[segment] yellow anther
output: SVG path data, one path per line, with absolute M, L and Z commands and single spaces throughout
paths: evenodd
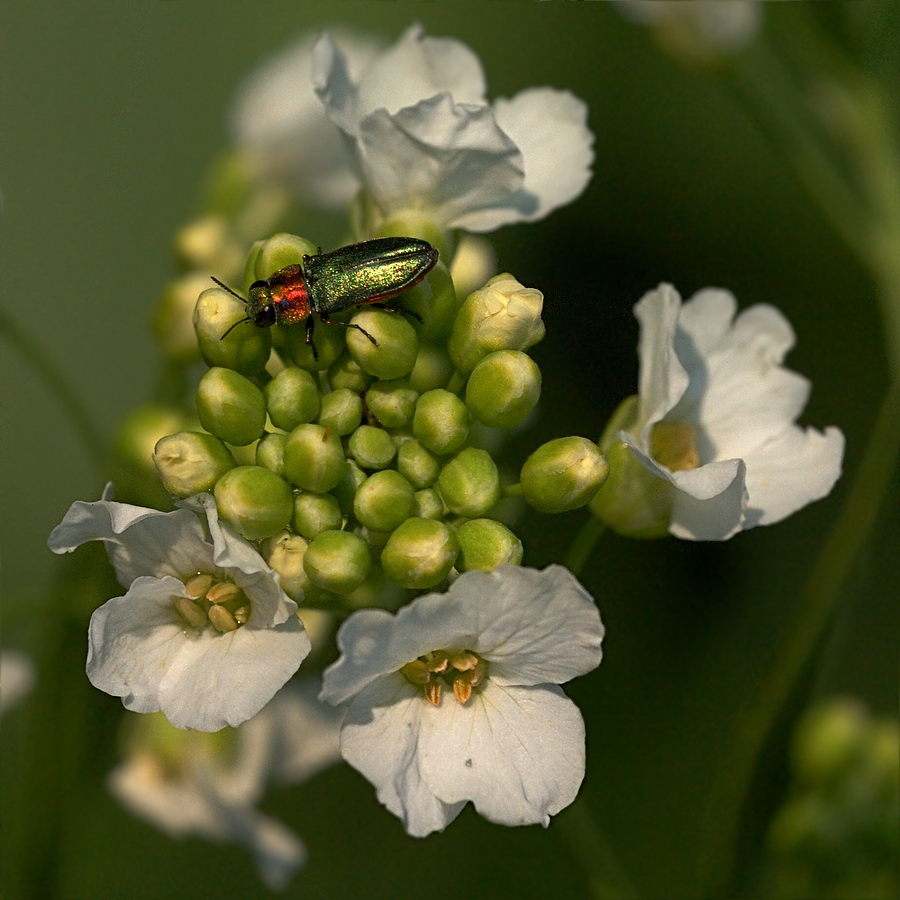
M 237 585 L 232 582 L 221 582 L 216 584 L 207 591 L 206 599 L 215 604 L 221 604 L 238 598 L 241 593 L 241 589 Z
M 174 605 L 175 609 L 183 621 L 188 625 L 192 627 L 201 627 L 207 624 L 207 619 L 203 612 L 194 601 L 186 597 L 180 597 L 175 600 Z
M 445 672 L 449 665 L 449 655 L 444 651 L 435 651 L 430 658 L 424 661 L 424 665 L 428 671 L 436 674 Z
M 430 679 L 430 674 L 421 660 L 416 659 L 401 668 L 400 673 L 410 682 L 415 685 L 425 685 L 429 683 Z
M 690 424 L 661 422 L 653 427 L 650 439 L 651 454 L 657 462 L 673 471 L 691 470 L 699 467 L 700 459 L 696 444 L 696 431 Z
M 238 624 L 230 612 L 221 606 L 214 605 L 209 608 L 208 614 L 209 620 L 218 631 L 223 633 L 227 632 L 234 631 L 238 628 Z
M 456 670 L 461 672 L 468 671 L 475 668 L 479 662 L 479 658 L 474 654 L 468 651 L 464 651 L 456 654 L 451 658 L 450 663 Z
M 465 673 L 455 677 L 453 681 L 453 688 L 454 694 L 459 703 L 464 704 L 468 701 L 471 696 L 473 687 L 469 674 Z
M 192 599 L 199 599 L 205 597 L 207 592 L 214 583 L 214 579 L 208 574 L 199 573 L 193 576 L 185 582 L 184 586 L 185 596 Z
M 434 706 L 439 706 L 441 701 L 442 682 L 438 681 L 432 681 L 425 685 L 425 695 L 427 700 Z
M 234 619 L 238 625 L 242 625 L 247 622 L 250 614 L 250 608 L 248 604 L 240 607 L 233 612 Z

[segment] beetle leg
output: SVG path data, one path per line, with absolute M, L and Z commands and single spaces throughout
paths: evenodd
M 318 361 L 318 353 L 313 338 L 313 334 L 315 322 L 314 316 L 310 315 L 306 317 L 305 326 L 305 342 L 310 345 L 313 353 L 314 361 Z
M 338 321 L 334 321 L 326 318 L 324 314 L 320 314 L 321 321 L 325 324 L 331 325 L 335 325 L 348 328 L 353 328 L 360 331 L 363 334 L 376 346 L 378 346 L 377 340 L 367 331 L 363 327 L 351 322 L 347 323 Z
M 420 323 L 424 322 L 423 321 L 422 317 L 416 312 L 399 305 L 395 306 L 390 306 L 386 304 L 377 302 L 372 302 L 367 305 L 390 312 L 403 313 L 416 319 Z

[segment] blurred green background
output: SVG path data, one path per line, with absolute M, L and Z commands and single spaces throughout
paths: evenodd
M 705 286 L 728 287 L 743 306 L 766 301 L 784 310 L 799 337 L 787 363 L 814 383 L 803 424 L 841 426 L 847 437 L 845 473 L 855 472 L 887 379 L 874 284 L 720 79 L 682 68 L 605 3 L 120 3 L 14 3 L 2 11 L 2 308 L 58 366 L 108 439 L 125 413 L 148 397 L 159 367 L 148 324 L 156 300 L 174 270 L 172 236 L 191 216 L 210 161 L 227 143 L 226 117 L 236 86 L 252 67 L 302 30 L 343 23 L 393 40 L 411 21 L 468 43 L 484 61 L 491 98 L 545 83 L 586 99 L 597 146 L 593 181 L 581 199 L 535 225 L 510 227 L 491 237 L 503 269 L 545 292 L 547 339 L 533 353 L 544 373 L 543 417 L 509 451 L 518 463 L 542 440 L 570 432 L 597 438 L 611 410 L 637 385 L 635 301 L 664 279 L 686 296 Z M 723 545 L 605 539 L 582 578 L 601 608 L 608 634 L 603 666 L 567 688 L 587 720 L 589 765 L 583 796 L 648 897 L 696 897 L 695 862 L 712 776 L 723 761 L 733 722 L 771 660 L 807 571 L 842 506 L 846 477 L 831 495 L 774 527 L 756 529 Z M 90 689 L 83 676 L 84 636 L 50 673 L 42 672 L 34 703 L 45 697 L 47 739 L 61 763 L 80 761 L 53 793 L 23 797 L 13 783 L 24 766 L 19 730 L 28 705 L 3 723 L 4 831 L 7 835 L 36 817 L 52 816 L 59 826 L 48 852 L 60 898 L 264 897 L 248 853 L 195 840 L 177 844 L 122 810 L 103 788 L 103 776 L 115 763 L 120 702 Z M 576 898 L 589 896 L 584 874 L 558 828 L 501 829 L 467 811 L 445 833 L 416 842 L 379 806 L 369 785 L 349 767 L 337 767 L 300 788 L 271 793 L 262 807 L 294 828 L 310 848 L 310 863 L 294 880 L 286 896 L 325 898 L 394 897 L 462 891 L 471 897 Z M 3 486 L 4 643 L 34 649 L 50 607 L 40 601 L 62 564 L 45 549 L 46 536 L 74 499 L 96 499 L 102 487 L 57 400 L 16 348 L 3 344 Z M 894 493 L 853 573 L 836 622 L 807 687 L 812 696 L 849 692 L 880 713 L 897 710 L 897 507 Z M 891 1 L 815 4 L 819 24 L 867 70 L 896 90 L 900 39 Z M 786 787 L 785 723 L 776 735 L 747 820 L 746 884 L 754 885 L 754 850 Z M 541 566 L 561 558 L 586 512 L 553 519 L 533 516 L 522 524 L 527 564 Z M 796 4 L 767 4 L 767 29 L 776 43 Z M 27 886 L 12 880 L 4 896 L 27 896 Z M 15 879 L 14 861 L 5 861 L 4 877 Z

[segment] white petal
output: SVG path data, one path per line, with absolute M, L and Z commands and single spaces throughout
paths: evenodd
M 312 77 L 312 51 L 315 35 L 308 32 L 267 60 L 253 72 L 241 88 L 232 109 L 231 128 L 236 143 L 262 162 L 267 169 L 289 180 L 297 189 L 302 200 L 325 209 L 348 205 L 360 185 L 351 169 L 349 156 L 341 133 L 328 118 L 313 88 Z M 349 32 L 340 32 L 338 38 L 349 63 L 359 69 L 374 55 L 377 45 L 369 38 Z
M 705 289 L 693 295 L 681 308 L 678 318 L 675 340 L 675 344 L 680 360 L 689 372 L 702 365 L 703 359 L 716 349 L 728 333 L 737 310 L 737 302 L 730 292 L 718 289 Z
M 677 490 L 674 496 L 672 515 L 669 530 L 675 537 L 694 540 L 726 540 L 741 530 L 743 526 L 748 497 L 746 485 L 746 468 L 743 460 L 726 460 L 708 464 L 697 469 L 672 473 L 672 478 Z
M 175 727 L 211 731 L 219 730 L 227 725 L 236 726 L 257 714 L 294 673 L 310 650 L 310 642 L 299 619 L 294 615 L 283 624 L 270 628 L 255 628 L 249 623 L 233 632 L 221 635 L 207 628 L 185 643 L 160 684 L 159 707 Z
M 585 773 L 585 729 L 579 710 L 558 687 L 550 685 L 503 687 L 491 681 L 465 705 L 446 695 L 440 707 L 426 710 L 420 723 L 419 763 L 422 775 L 437 797 L 447 803 L 461 803 L 471 799 L 479 813 L 492 821 L 506 825 L 549 824 L 549 818 L 574 801 Z
M 494 105 L 497 123 L 518 147 L 523 156 L 525 181 L 521 189 L 496 211 L 496 221 L 490 230 L 515 221 L 533 221 L 543 218 L 553 210 L 579 197 L 591 179 L 593 135 L 587 127 L 587 105 L 568 91 L 560 91 L 549 88 L 533 88 L 519 93 L 512 100 L 498 99 Z M 537 208 L 528 213 L 531 198 L 537 198 Z
M 279 576 L 271 570 L 252 544 L 240 537 L 219 521 L 217 508 L 212 494 L 204 493 L 183 500 L 178 504 L 206 516 L 209 530 L 213 543 L 213 561 L 245 591 L 252 604 L 251 618 L 248 624 L 255 628 L 264 628 L 282 624 L 296 615 L 297 605 L 281 590 Z
M 180 778 L 172 777 L 162 762 L 155 756 L 139 752 L 129 758 L 111 772 L 107 781 L 108 790 L 133 814 L 145 820 L 171 837 L 180 838 L 192 833 L 215 840 L 225 840 L 226 833 L 207 797 L 190 775 Z
M 777 522 L 811 502 L 827 495 L 840 475 L 844 448 L 844 437 L 839 429 L 830 427 L 823 433 L 811 428 L 792 427 L 759 447 L 746 457 L 749 500 L 745 528 Z
M 312 78 L 316 93 L 324 105 L 327 116 L 348 135 L 354 136 L 358 133 L 357 90 L 351 75 L 348 60 L 329 33 L 324 32 L 316 42 L 313 49 Z
M 391 114 L 441 93 L 449 93 L 456 102 L 483 105 L 485 101 L 485 80 L 479 57 L 463 43 L 451 38 L 435 38 L 426 36 L 421 25 L 413 23 L 393 46 L 379 55 L 365 71 L 359 81 L 359 113 L 360 119 L 377 109 L 384 108 Z
M 33 688 L 36 678 L 35 667 L 30 657 L 21 650 L 13 649 L 4 649 L 0 655 L 0 702 L 0 715 L 4 714 L 17 705 Z
M 501 203 L 521 186 L 523 179 L 521 155 L 515 145 L 497 125 L 490 107 L 454 104 L 449 94 L 442 94 L 391 115 L 380 109 L 363 119 L 360 128 L 360 150 L 362 167 L 368 189 L 384 214 L 409 209 L 426 211 L 443 227 L 476 230 L 482 213 Z
M 363 774 L 376 788 L 378 799 L 393 813 L 403 819 L 408 834 L 419 837 L 442 830 L 459 814 L 466 802 L 446 803 L 438 799 L 422 777 L 418 749 L 423 730 L 432 728 L 440 711 L 426 702 L 421 691 L 396 673 L 378 679 L 363 690 L 347 710 L 341 734 L 341 750 L 346 761 Z
M 183 627 L 177 620 L 172 607 L 175 598 L 183 595 L 183 583 L 172 577 L 156 578 L 145 576 L 136 579 L 125 596 L 111 599 L 92 614 L 88 634 L 89 645 L 86 669 L 88 678 L 95 687 L 111 695 L 121 697 L 126 708 L 139 712 L 152 712 L 159 709 L 159 686 L 187 640 Z
M 306 863 L 307 856 L 306 847 L 293 832 L 280 822 L 262 814 L 254 809 L 238 807 L 223 804 L 216 809 L 229 833 L 229 840 L 241 845 L 253 852 L 260 878 L 270 891 L 280 891 L 284 889 L 297 869 Z
M 642 447 L 649 449 L 649 435 L 653 425 L 660 421 L 677 403 L 688 386 L 688 376 L 675 352 L 674 339 L 681 301 L 677 292 L 671 285 L 661 284 L 657 290 L 648 293 L 634 306 L 634 312 L 640 323 L 640 334 L 638 346 L 640 411 L 639 423 L 642 427 L 639 440 Z
M 616 435 L 629 446 L 643 466 L 672 487 L 672 508 L 669 532 L 678 538 L 698 540 L 725 540 L 742 529 L 747 501 L 746 468 L 742 460 L 733 459 L 709 463 L 692 470 L 673 472 L 662 466 L 637 444 L 636 440 L 624 431 Z
M 148 574 L 180 576 L 213 567 L 212 547 L 205 542 L 202 527 L 196 516 L 187 510 L 164 513 L 157 510 L 103 500 L 94 502 L 75 501 L 60 524 L 52 531 L 48 541 L 49 548 L 56 553 L 70 552 L 82 544 L 92 540 L 102 540 L 106 542 L 108 552 L 120 583 L 127 587 L 139 576 Z
M 510 565 L 500 567 L 491 573 L 474 571 L 460 576 L 450 588 L 446 601 L 457 604 L 461 617 L 470 620 L 467 628 L 475 637 L 467 647 L 489 660 L 491 681 L 515 685 L 560 684 L 598 667 L 602 657 L 601 644 L 604 632 L 597 607 L 591 597 L 567 569 L 553 564 L 542 571 Z
M 316 696 L 320 687 L 320 679 L 307 678 L 298 683 L 290 683 L 281 689 L 264 709 L 240 728 L 240 759 L 237 768 L 242 771 L 260 771 L 259 781 L 272 780 L 282 784 L 297 784 L 305 782 L 318 772 L 340 759 L 340 728 L 343 712 L 318 700 Z
M 685 358 L 685 335 L 679 335 L 676 346 L 691 376 L 692 384 L 685 398 L 685 404 L 696 403 L 695 421 L 699 425 L 698 446 L 703 460 L 743 457 L 794 422 L 808 400 L 809 384 L 807 379 L 781 366 L 786 352 L 794 344 L 794 335 L 790 325 L 780 312 L 773 307 L 760 304 L 743 311 L 714 347 L 709 348 L 694 368 Z M 689 420 L 689 416 L 680 416 L 680 407 L 671 414 L 673 419 Z M 691 306 L 691 300 L 683 309 L 682 319 Z
M 331 704 L 345 703 L 378 677 L 391 673 L 397 673 L 402 666 L 423 654 L 445 646 L 442 641 L 458 641 L 460 637 L 455 605 L 446 603 L 444 594 L 428 594 L 400 609 L 396 616 L 379 609 L 366 609 L 355 612 L 344 622 L 337 634 L 337 644 L 342 656 L 324 672 L 321 699 Z
M 422 596 L 392 615 L 382 610 L 362 610 L 355 613 L 343 624 L 336 637 L 342 656 L 324 672 L 322 699 L 333 704 L 344 703 L 379 676 L 397 672 L 404 664 L 436 649 L 469 649 L 485 655 L 491 665 L 491 676 L 505 683 L 530 684 L 568 680 L 593 669 L 600 663 L 603 629 L 595 603 L 568 570 L 552 565 L 542 572 L 517 566 L 503 566 L 491 573 L 474 571 L 461 574 L 446 594 L 435 593 Z

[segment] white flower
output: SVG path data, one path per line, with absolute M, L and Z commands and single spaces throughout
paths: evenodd
M 663 490 L 670 513 L 668 531 L 677 537 L 698 540 L 724 540 L 747 528 L 775 523 L 816 499 L 827 496 L 840 474 L 845 439 L 839 429 L 802 429 L 794 423 L 807 402 L 811 386 L 806 379 L 780 365 L 794 342 L 794 333 L 784 316 L 772 306 L 761 304 L 746 309 L 735 318 L 736 301 L 727 291 L 702 290 L 683 306 L 676 290 L 663 284 L 634 306 L 641 325 L 639 394 L 636 421 L 618 435 Z
M 192 507 L 168 513 L 109 501 L 75 502 L 47 541 L 54 553 L 70 552 L 89 540 L 103 540 L 120 582 L 129 588 L 125 596 L 111 599 L 92 614 L 86 673 L 94 686 L 121 699 L 126 708 L 139 712 L 162 711 L 175 727 L 212 731 L 242 723 L 257 713 L 297 669 L 310 650 L 310 641 L 297 614 L 297 606 L 280 588 L 278 578 L 250 544 L 219 523 L 212 495 L 201 495 L 183 503 Z M 206 514 L 208 534 L 193 509 Z
M 236 144 L 253 158 L 267 171 L 289 182 L 303 201 L 322 208 L 345 208 L 358 190 L 358 182 L 351 169 L 350 158 L 340 133 L 327 118 L 312 84 L 312 49 L 318 33 L 308 32 L 267 60 L 255 70 L 238 91 L 231 117 L 231 128 Z M 338 34 L 352 71 L 358 71 L 377 53 L 378 43 L 372 38 L 341 30 Z
M 255 854 L 260 877 L 271 890 L 281 890 L 308 855 L 302 842 L 281 823 L 258 812 L 255 808 L 267 783 L 299 784 L 339 758 L 339 715 L 316 700 L 309 686 L 305 689 L 289 686 L 281 690 L 263 711 L 234 731 L 212 735 L 196 732 L 174 732 L 164 720 L 140 719 L 129 742 L 130 752 L 124 762 L 109 774 L 108 787 L 125 807 L 175 839 L 195 835 L 214 841 L 242 844 Z
M 15 649 L 4 649 L 0 654 L 0 715 L 4 714 L 15 707 L 33 688 L 35 680 L 35 668 L 31 659 L 25 652 Z
M 338 643 L 343 656 L 324 673 L 322 699 L 335 704 L 349 703 L 341 734 L 342 756 L 376 786 L 379 800 L 403 821 L 409 834 L 422 837 L 451 823 L 469 800 L 486 819 L 505 825 L 543 824 L 574 800 L 583 778 L 585 762 L 584 727 L 580 712 L 557 685 L 594 669 L 600 663 L 603 628 L 595 603 L 568 570 L 554 565 L 542 571 L 506 565 L 490 573 L 470 570 L 459 577 L 446 594 L 423 595 L 394 615 L 381 610 L 356 611 L 339 630 Z
M 720 54 L 736 53 L 754 39 L 762 23 L 763 3 L 746 0 L 664 0 L 616 0 L 615 7 L 628 18 L 658 29 L 661 40 L 675 53 L 696 60 L 711 59 Z
M 441 228 L 485 232 L 516 222 L 534 221 L 578 197 L 589 182 L 593 136 L 586 126 L 587 106 L 569 92 L 537 87 L 488 106 L 483 70 L 476 54 L 457 40 L 426 37 L 420 25 L 412 25 L 394 45 L 374 58 L 357 79 L 351 76 L 345 55 L 326 32 L 314 47 L 314 83 L 329 117 L 347 136 L 361 180 L 382 221 L 395 217 L 420 218 Z

